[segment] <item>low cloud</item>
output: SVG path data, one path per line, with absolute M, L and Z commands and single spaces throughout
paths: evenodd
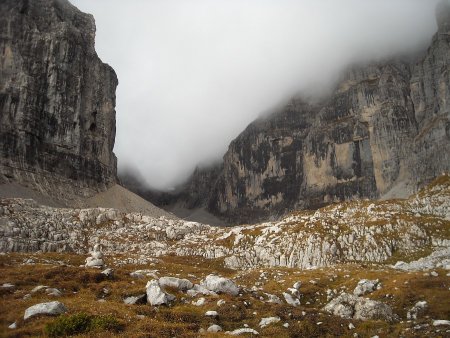
M 185 180 L 197 164 L 218 161 L 224 154 L 230 141 L 260 114 L 300 91 L 312 93 L 324 91 L 342 70 L 351 63 L 373 61 L 419 50 L 427 45 L 436 29 L 434 14 L 437 1 L 429 0 L 302 0 L 229 0 L 225 1 L 201 0 L 132 0 L 72 0 L 73 4 L 83 11 L 94 15 L 97 27 L 96 48 L 99 56 L 116 70 L 120 82 L 117 92 L 117 134 L 115 150 L 119 160 L 119 169 L 133 166 L 141 172 L 150 186 L 161 189 L 167 189 Z

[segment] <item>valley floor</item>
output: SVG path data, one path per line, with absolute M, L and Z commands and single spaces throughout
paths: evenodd
M 88 337 L 106 337 L 111 335 L 125 337 L 219 337 L 228 335 L 222 332 L 214 333 L 199 333 L 214 324 L 218 324 L 225 332 L 247 327 L 258 331 L 260 337 L 418 337 L 422 336 L 437 337 L 450 336 L 450 325 L 437 325 L 436 320 L 448 320 L 450 316 L 450 279 L 448 270 L 441 268 L 425 271 L 410 272 L 393 269 L 386 265 L 374 265 L 348 264 L 319 269 L 307 270 L 284 268 L 268 268 L 237 271 L 224 268 L 221 260 L 209 260 L 198 257 L 161 257 L 146 265 L 134 265 L 112 266 L 114 272 L 112 276 L 106 276 L 96 269 L 83 267 L 85 256 L 53 253 L 41 254 L 22 254 L 15 253 L 0 255 L 0 286 L 2 301 L 0 320 L 1 336 L 14 337 L 53 335 L 73 334 L 68 323 L 80 313 L 109 319 L 107 327 L 89 328 L 79 336 Z M 124 304 L 124 298 L 143 294 L 148 280 L 163 276 L 171 276 L 188 279 L 197 284 L 209 274 L 215 274 L 230 278 L 240 287 L 240 293 L 235 296 L 224 294 L 211 296 L 199 295 L 191 297 L 184 292 L 168 288 L 177 298 L 168 305 L 154 306 L 147 304 Z M 328 313 L 323 309 L 330 299 L 342 292 L 352 293 L 361 279 L 379 280 L 381 287 L 363 296 L 388 304 L 399 318 L 394 321 L 345 319 Z M 62 302 L 69 312 L 61 318 L 44 316 L 23 320 L 24 311 L 34 304 L 57 300 Z M 294 306 L 287 304 L 282 293 L 290 293 L 295 282 L 301 282 L 297 296 L 301 304 Z M 415 320 L 407 320 L 407 312 L 419 301 L 426 301 L 427 306 Z M 58 289 L 62 294 L 50 296 L 45 288 L 32 292 L 39 285 Z M 262 328 L 260 324 L 262 318 L 278 317 L 279 321 Z M 271 303 L 269 294 L 282 300 L 280 304 Z M 208 311 L 217 311 L 217 316 L 211 317 L 204 315 Z M 65 327 L 62 331 L 50 331 L 57 325 Z M 142 273 L 129 275 L 136 270 L 149 270 Z M 12 329 L 7 327 L 15 322 L 18 328 Z M 113 262 L 111 258 L 105 258 L 107 265 Z

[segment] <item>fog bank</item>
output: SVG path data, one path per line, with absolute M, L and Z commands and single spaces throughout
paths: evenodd
M 216 161 L 222 157 L 230 141 L 261 113 L 299 91 L 321 92 L 347 64 L 373 61 L 426 47 L 436 29 L 434 14 L 437 1 L 431 0 L 302 0 L 229 0 L 225 1 L 187 0 L 71 0 L 79 9 L 94 15 L 97 27 L 96 49 L 100 57 L 117 71 L 119 82 L 117 97 L 117 134 L 115 150 L 119 160 L 119 170 L 126 167 L 136 167 L 153 188 L 166 189 L 186 179 L 197 164 Z

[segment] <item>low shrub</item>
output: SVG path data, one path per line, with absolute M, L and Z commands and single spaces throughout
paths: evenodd
M 84 313 L 79 313 L 72 315 L 62 315 L 52 322 L 47 324 L 44 330 L 47 335 L 51 337 L 56 337 L 67 336 L 90 332 L 91 331 L 106 331 L 119 332 L 124 329 L 124 325 L 115 318 L 111 316 L 95 316 Z

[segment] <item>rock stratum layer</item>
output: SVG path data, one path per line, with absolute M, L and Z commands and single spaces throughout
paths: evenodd
M 0 183 L 13 181 L 36 188 L 41 191 L 64 200 L 70 199 L 72 195 L 85 196 L 105 189 L 116 182 L 116 158 L 113 152 L 115 133 L 115 91 L 118 81 L 114 70 L 100 60 L 94 49 L 95 25 L 93 16 L 81 12 L 65 0 L 2 0 L 0 7 Z
M 275 215 L 279 216 L 296 209 L 315 208 L 338 201 L 362 198 L 377 198 L 396 191 L 404 190 L 406 181 L 413 190 L 450 169 L 450 4 L 443 2 L 437 10 L 438 31 L 434 36 L 427 51 L 414 62 L 394 61 L 351 68 L 342 78 L 332 95 L 318 103 L 308 103 L 301 99 L 295 98 L 279 112 L 253 122 L 232 142 L 223 158 L 223 164 L 210 170 L 197 170 L 179 198 L 184 201 L 187 207 L 206 205 L 211 212 L 226 219 L 240 223 L 249 222 Z

